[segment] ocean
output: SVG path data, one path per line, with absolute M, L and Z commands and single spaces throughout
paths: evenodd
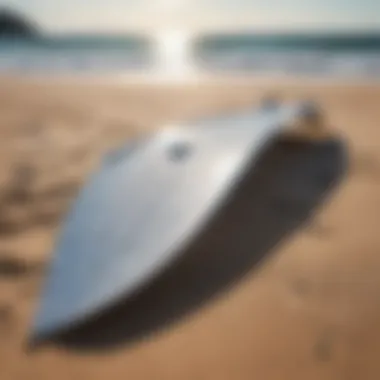
M 188 75 L 190 67 L 191 72 L 266 75 L 274 74 L 300 76 L 347 78 L 380 78 L 380 34 L 229 34 L 198 35 L 195 39 L 185 34 L 171 38 L 169 32 L 164 35 L 152 38 L 133 35 L 123 36 L 82 36 L 54 37 L 30 40 L 14 40 L 0 39 L 0 73 L 19 74 L 31 74 L 35 73 L 47 75 L 66 74 L 99 74 L 140 72 L 161 74 L 165 65 L 167 73 L 183 71 L 183 75 Z
M 115 37 L 103 36 L 71 36 L 69 37 L 55 37 L 35 39 L 0 39 L 0 73 L 19 74 L 29 74 L 34 73 L 50 75 L 63 74 L 92 74 L 131 70 L 141 70 L 153 65 L 150 53 L 150 41 L 146 38 L 134 36 L 119 36 Z

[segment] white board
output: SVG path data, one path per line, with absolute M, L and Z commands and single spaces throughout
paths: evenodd
M 150 282 L 168 266 L 199 233 L 218 209 L 222 206 L 238 182 L 266 145 L 301 112 L 301 106 L 294 105 L 267 109 L 249 110 L 245 113 L 200 121 L 194 124 L 168 127 L 139 142 L 131 145 L 107 162 L 84 188 L 67 218 L 54 255 L 45 286 L 39 311 L 33 327 L 33 336 L 37 338 L 61 331 L 77 324 L 136 292 L 140 287 Z

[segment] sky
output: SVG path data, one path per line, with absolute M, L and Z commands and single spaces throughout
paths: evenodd
M 36 21 L 45 29 L 51 32 L 106 32 L 115 33 L 127 31 L 153 31 L 171 28 L 196 31 L 201 30 L 245 29 L 256 30 L 345 30 L 380 30 L 380 0 L 374 0 L 0 0 L 0 6 L 5 5 L 24 13 Z

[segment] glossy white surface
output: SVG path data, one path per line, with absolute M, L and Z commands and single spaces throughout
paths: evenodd
M 152 280 L 177 256 L 205 225 L 214 212 L 221 206 L 246 169 L 259 154 L 266 143 L 279 133 L 285 125 L 301 112 L 301 106 L 294 105 L 264 110 L 250 110 L 246 113 L 211 119 L 191 125 L 180 125 L 167 128 L 111 157 L 93 177 L 82 191 L 67 219 L 56 249 L 32 335 L 39 337 L 67 328 L 106 308 L 120 298 L 128 297 L 141 286 Z

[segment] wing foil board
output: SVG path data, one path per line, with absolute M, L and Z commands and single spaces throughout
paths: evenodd
M 130 295 L 150 281 L 164 269 L 202 229 L 210 218 L 222 205 L 236 184 L 244 174 L 247 166 L 252 164 L 266 144 L 279 134 L 302 113 L 302 106 L 297 104 L 265 109 L 250 110 L 245 113 L 186 124 L 169 126 L 136 143 L 132 143 L 106 162 L 83 189 L 68 216 L 55 251 L 44 288 L 42 299 L 33 328 L 33 338 L 38 339 L 72 327 Z

